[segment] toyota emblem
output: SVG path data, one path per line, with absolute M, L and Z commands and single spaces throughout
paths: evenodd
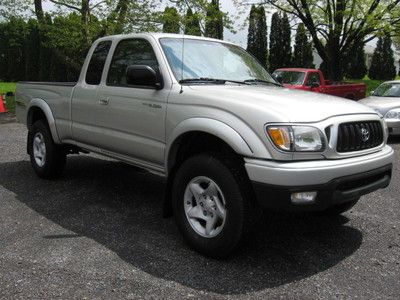
M 370 137 L 370 133 L 369 130 L 368 130 L 365 128 L 361 128 L 361 139 L 363 142 L 367 142 L 368 141 Z

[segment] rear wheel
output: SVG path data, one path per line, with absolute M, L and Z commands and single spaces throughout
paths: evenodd
M 64 150 L 61 146 L 55 144 L 52 138 L 51 133 L 47 125 L 44 121 L 40 120 L 34 123 L 28 134 L 28 149 L 29 151 L 31 164 L 35 172 L 39 177 L 49 179 L 58 177 L 64 169 L 66 161 L 66 154 Z
M 224 159 L 212 154 L 199 154 L 188 159 L 179 168 L 174 179 L 172 190 L 174 216 L 178 226 L 188 244 L 197 251 L 210 257 L 221 258 L 226 256 L 234 250 L 250 227 L 250 214 L 254 207 L 250 198 L 251 194 L 248 188 L 248 180 L 241 170 L 241 166 L 233 159 Z

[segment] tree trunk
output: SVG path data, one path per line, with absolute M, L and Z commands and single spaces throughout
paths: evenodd
M 89 17 L 90 12 L 89 7 L 89 1 L 91 0 L 82 0 L 81 9 L 81 15 L 82 29 L 82 33 L 83 43 L 86 49 L 90 44 L 89 35 Z
M 343 76 L 342 71 L 342 54 L 339 48 L 339 36 L 333 36 L 329 41 L 327 45 L 326 46 L 326 50 L 328 58 L 326 62 L 327 63 L 326 67 L 328 73 L 324 75 L 330 80 L 334 81 L 338 81 L 342 80 Z
M 37 18 L 40 24 L 41 23 L 42 23 L 44 19 L 44 15 L 42 5 L 42 0 L 34 0 L 35 8 L 35 13 Z

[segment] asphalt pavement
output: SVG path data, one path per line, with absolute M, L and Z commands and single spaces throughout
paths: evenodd
M 26 128 L 10 118 L 0 122 L 0 299 L 111 299 L 162 298 L 177 299 L 181 298 L 322 299 L 400 299 L 400 180 L 399 167 L 400 139 L 390 141 L 396 152 L 393 178 L 390 187 L 363 197 L 352 210 L 338 217 L 317 217 L 304 214 L 266 213 L 252 234 L 246 237 L 246 243 L 227 260 L 214 260 L 201 256 L 186 246 L 172 219 L 162 219 L 162 205 L 165 180 L 149 173 L 116 161 L 93 155 L 75 155 L 68 158 L 67 167 L 62 179 L 48 181 L 37 178 L 32 170 L 26 150 Z

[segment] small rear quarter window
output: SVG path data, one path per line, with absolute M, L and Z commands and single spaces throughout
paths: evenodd
M 98 44 L 93 53 L 90 60 L 87 71 L 85 79 L 86 83 L 92 85 L 96 85 L 100 84 L 101 79 L 107 56 L 111 46 L 111 41 L 103 41 Z

